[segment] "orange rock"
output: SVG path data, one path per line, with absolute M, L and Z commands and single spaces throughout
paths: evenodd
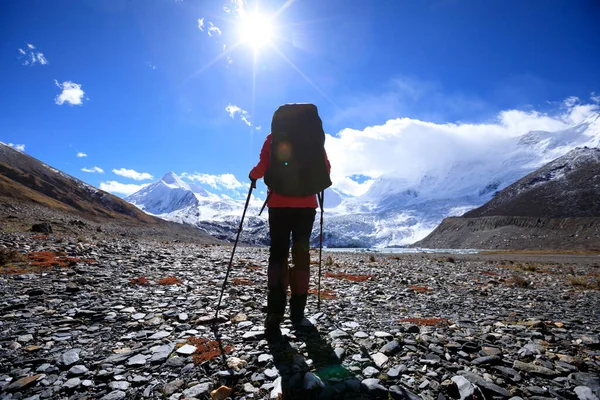
M 233 389 L 226 386 L 222 386 L 217 389 L 213 390 L 210 394 L 212 400 L 223 400 L 229 397 L 233 391 Z

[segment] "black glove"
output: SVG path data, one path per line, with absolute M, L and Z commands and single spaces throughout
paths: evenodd
M 251 187 L 254 189 L 256 189 L 256 179 L 252 178 L 249 174 L 249 178 L 251 182 Z

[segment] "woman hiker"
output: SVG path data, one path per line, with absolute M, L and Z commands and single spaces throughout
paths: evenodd
M 288 282 L 291 290 L 290 307 L 290 318 L 295 328 L 300 329 L 313 326 L 304 316 L 304 310 L 306 305 L 309 285 L 310 267 L 309 241 L 318 205 L 316 195 L 302 196 L 284 196 L 269 188 L 267 200 L 270 240 L 270 252 L 268 266 L 268 280 L 267 313 L 265 321 L 265 335 L 270 336 L 279 336 L 281 332 L 279 326 L 282 321 L 286 305 L 286 294 Z M 258 164 L 250 171 L 249 177 L 255 189 L 257 180 L 264 176 L 270 164 L 272 134 L 268 134 L 262 147 Z M 293 267 L 288 268 L 288 258 L 290 243 L 290 233 L 292 241 L 292 257 Z M 325 151 L 324 155 L 328 173 L 330 170 L 330 164 Z

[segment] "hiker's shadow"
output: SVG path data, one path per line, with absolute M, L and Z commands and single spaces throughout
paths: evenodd
M 278 371 L 281 378 L 282 399 L 318 399 L 322 394 L 324 398 L 341 399 L 360 399 L 360 383 L 353 373 L 344 367 L 331 346 L 314 327 L 294 331 L 291 337 L 285 335 L 280 338 L 267 338 L 270 351 L 274 359 L 274 364 Z M 310 371 L 319 378 L 325 387 L 320 387 L 319 382 L 310 374 L 306 373 Z M 312 360 L 312 367 L 307 364 L 306 359 Z M 305 359 L 303 352 L 307 355 Z

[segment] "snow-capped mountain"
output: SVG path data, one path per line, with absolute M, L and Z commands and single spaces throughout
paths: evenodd
M 485 162 L 458 160 L 449 169 L 431 171 L 415 182 L 387 174 L 378 178 L 364 195 L 352 198 L 343 197 L 333 189 L 327 189 L 325 197 L 325 217 L 324 244 L 331 247 L 383 247 L 407 245 L 425 237 L 447 216 L 458 216 L 487 202 L 498 192 L 545 164 L 565 154 L 576 147 L 598 147 L 600 143 L 600 114 L 596 113 L 577 125 L 559 132 L 532 131 L 514 139 L 507 139 L 503 146 L 486 154 Z M 245 201 L 221 197 L 182 180 L 173 173 L 168 173 L 161 180 L 146 187 L 126 199 L 145 211 L 169 220 L 194 225 L 222 239 L 234 239 Z M 268 244 L 267 212 L 257 218 L 262 202 L 253 199 L 250 204 L 241 240 L 253 243 Z M 313 242 L 317 243 L 318 217 L 313 228 Z

